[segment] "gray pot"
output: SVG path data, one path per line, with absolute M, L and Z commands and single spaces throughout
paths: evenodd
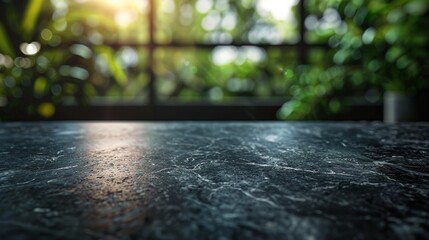
M 385 123 L 393 123 L 406 122 L 413 121 L 415 116 L 415 111 L 414 100 L 413 96 L 402 92 L 386 91 L 384 94 L 384 115 L 383 115 Z

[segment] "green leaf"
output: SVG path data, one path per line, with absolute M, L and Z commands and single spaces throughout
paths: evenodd
M 28 4 L 23 17 L 22 26 L 23 33 L 27 41 L 28 40 L 29 41 L 34 31 L 38 16 L 39 16 L 43 5 L 44 0 L 31 0 Z
M 115 20 L 107 15 L 100 12 L 95 11 L 86 9 L 82 9 L 78 11 L 73 11 L 69 12 L 66 16 L 66 20 L 68 24 L 70 24 L 76 22 L 80 22 L 91 21 L 96 23 L 104 28 L 108 31 L 113 31 L 117 30 Z
M 102 57 L 106 60 L 108 67 L 109 70 L 112 75 L 117 83 L 121 86 L 125 86 L 127 82 L 127 76 L 123 68 L 119 62 L 116 58 L 112 49 L 106 46 L 97 46 L 95 50 Z
M 0 21 L 0 52 L 8 55 L 13 58 L 15 58 L 16 55 L 14 50 L 9 39 L 8 35 L 5 30 L 3 26 Z

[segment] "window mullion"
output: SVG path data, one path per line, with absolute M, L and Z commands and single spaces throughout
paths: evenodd
M 305 19 L 307 15 L 305 4 L 305 0 L 300 0 L 299 3 L 298 7 L 299 15 L 299 32 L 300 38 L 298 46 L 299 49 L 298 54 L 298 63 L 301 64 L 307 64 L 308 60 L 308 47 L 309 47 L 305 40 L 306 31 L 305 24 Z

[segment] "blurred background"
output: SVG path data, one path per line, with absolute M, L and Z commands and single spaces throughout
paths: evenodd
M 276 120 L 383 120 L 388 122 L 429 120 L 429 86 L 428 15 L 429 1 L 423 0 L 157 0 L 0 0 L 0 120 Z

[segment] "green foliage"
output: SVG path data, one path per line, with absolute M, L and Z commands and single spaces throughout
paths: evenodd
M 1 60 L 0 69 L 0 96 L 6 104 L 7 117 L 13 119 L 15 114 L 19 112 L 26 112 L 30 115 L 40 116 L 48 118 L 54 114 L 56 106 L 66 103 L 88 105 L 92 96 L 104 95 L 116 88 L 128 88 L 127 74 L 134 74 L 134 70 L 123 63 L 119 55 L 123 49 L 115 50 L 107 45 L 101 45 L 103 36 L 112 37 L 108 33 L 115 32 L 115 26 L 111 26 L 112 20 L 99 11 L 73 11 L 80 6 L 68 3 L 68 10 L 61 10 L 61 15 L 49 1 L 35 0 L 2 3 L 0 10 L 0 56 Z M 121 98 L 130 91 L 118 91 Z M 133 88 L 142 88 L 142 86 L 133 84 Z M 15 19 L 23 19 L 18 24 Z M 144 85 L 143 81 L 135 81 Z
M 331 113 L 339 113 L 344 107 L 337 97 L 341 97 L 337 93 L 347 88 L 345 80 L 346 73 L 344 68 L 339 66 L 335 66 L 327 68 L 313 66 L 307 65 L 309 66 L 300 66 L 295 69 L 296 79 L 292 76 L 287 76 L 285 77 L 294 83 L 289 87 L 290 95 L 292 96 L 292 100 L 286 102 L 278 113 L 278 117 L 282 119 L 294 120 L 311 119 L 317 118 L 327 114 L 326 112 Z M 355 83 L 351 85 L 355 88 Z
M 353 2 L 340 5 L 339 10 L 343 14 L 349 30 L 345 33 L 339 36 L 340 40 L 338 46 L 337 55 L 347 52 L 347 54 L 337 62 L 338 64 L 349 65 L 361 64 L 363 69 L 369 74 L 374 74 L 376 80 L 374 83 L 385 89 L 399 91 L 412 92 L 418 90 L 426 84 L 429 61 L 429 54 L 425 50 L 428 46 L 429 30 L 426 25 L 427 21 L 429 4 L 427 1 L 419 0 L 406 1 L 402 0 L 396 0 L 394 1 L 361 1 L 357 4 Z M 365 16 L 360 18 L 357 14 L 365 8 Z M 354 13 L 348 13 L 348 8 L 355 8 Z M 358 59 L 353 56 L 359 55 Z M 356 42 L 352 41 L 356 38 Z
M 207 0 L 203 1 L 187 0 L 179 0 L 165 1 L 159 0 L 157 6 L 157 17 L 156 21 L 158 30 L 156 36 L 157 41 L 162 43 L 171 42 L 186 42 L 225 43 L 236 42 L 265 43 L 296 42 L 298 35 L 297 24 L 292 16 L 292 20 L 279 19 L 271 14 L 263 15 L 258 11 L 258 5 L 262 1 L 250 0 L 239 1 L 233 0 Z M 290 5 L 283 2 L 279 7 L 283 8 Z M 287 13 L 291 9 L 282 9 Z M 294 14 L 294 7 L 291 14 Z
M 2 52 L 8 55 L 9 56 L 13 57 L 16 55 L 14 51 L 11 43 L 7 33 L 1 22 L 0 23 L 0 52 Z
M 24 17 L 22 23 L 23 38 L 27 41 L 31 40 L 33 33 L 35 29 L 35 25 L 37 24 L 40 12 L 41 12 L 44 1 L 42 0 L 33 0 L 28 3 L 28 4 L 24 13 Z
M 212 51 L 208 50 L 197 50 L 192 48 L 175 50 L 168 49 L 168 50 L 159 49 L 156 53 L 156 58 L 157 66 L 155 70 L 159 78 L 157 82 L 160 97 L 162 101 L 167 100 L 174 101 L 176 98 L 184 101 L 195 101 L 226 102 L 247 97 L 257 97 L 261 99 L 276 96 L 283 96 L 287 86 L 283 79 L 283 63 L 292 62 L 297 58 L 294 52 L 288 52 L 277 55 L 277 51 L 268 51 L 255 47 L 244 46 L 246 47 L 219 47 Z M 236 58 L 217 60 L 217 54 L 222 54 L 225 53 L 232 53 L 238 57 Z M 257 60 L 252 58 L 251 53 L 259 53 L 261 58 Z
M 427 85 L 429 68 L 429 58 L 428 47 L 429 29 L 427 25 L 429 2 L 422 0 L 377 0 L 329 1 L 309 0 L 308 9 L 311 13 L 309 18 L 313 21 L 318 20 L 319 22 L 310 27 L 307 40 L 311 42 L 327 41 L 332 48 L 328 62 L 335 67 L 310 65 L 305 67 L 305 72 L 300 65 L 296 71 L 297 79 L 293 86 L 292 99 L 284 104 L 278 116 L 283 119 L 313 119 L 319 117 L 323 114 L 327 115 L 336 113 L 342 108 L 343 102 L 337 99 L 343 95 L 363 95 L 363 91 L 370 88 L 410 92 L 418 90 Z M 325 90 L 323 95 L 314 90 L 321 84 Z M 329 84 L 334 81 L 341 83 L 337 88 Z M 334 70 L 343 74 L 324 74 Z M 322 78 L 326 82 L 321 82 Z
M 98 46 L 94 49 L 96 53 L 97 53 L 104 59 L 107 64 L 108 68 L 107 68 L 112 76 L 113 76 L 119 86 L 125 86 L 127 82 L 127 77 L 125 72 L 120 63 L 118 62 L 114 52 L 113 49 L 110 48 L 106 46 Z

